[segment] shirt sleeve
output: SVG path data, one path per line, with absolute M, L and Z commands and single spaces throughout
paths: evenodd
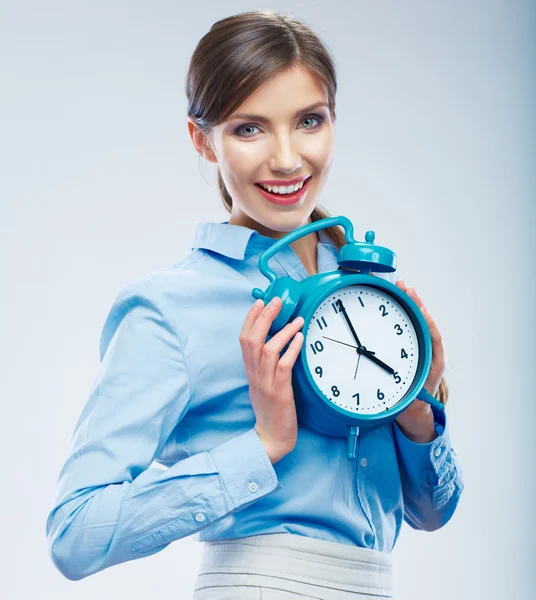
M 173 541 L 191 535 L 281 487 L 263 444 L 253 428 L 211 449 L 182 459 L 166 469 L 150 465 L 188 409 L 190 395 L 189 378 L 177 330 L 172 320 L 151 292 L 147 282 L 142 279 L 124 287 L 115 299 L 102 330 L 99 369 L 87 401 L 76 423 L 68 456 L 58 477 L 55 503 L 45 522 L 49 553 L 57 569 L 68 579 L 77 580 L 119 563 L 151 555 L 162 550 Z
M 415 443 L 407 437 L 395 421 L 393 421 L 394 435 L 398 458 L 404 502 L 404 519 L 412 528 L 430 531 L 438 529 L 447 523 L 453 515 L 464 487 L 462 468 L 458 457 L 451 445 L 447 416 L 445 412 L 432 406 L 436 430 L 439 436 L 429 443 Z

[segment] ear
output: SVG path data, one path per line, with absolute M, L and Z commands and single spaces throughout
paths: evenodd
M 187 123 L 188 131 L 193 144 L 199 154 L 205 158 L 210 162 L 217 163 L 217 159 L 210 145 L 208 138 L 195 122 L 192 116 L 188 116 Z

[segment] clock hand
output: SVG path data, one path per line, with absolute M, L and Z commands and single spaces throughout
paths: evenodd
M 363 346 L 359 348 L 357 346 L 345 343 L 326 336 L 322 336 L 322 338 L 330 340 L 340 344 L 348 346 L 355 349 L 360 354 L 366 353 L 374 355 L 376 353 L 373 351 L 368 350 Z
M 383 369 L 390 374 L 393 374 L 395 371 L 385 363 L 374 356 L 374 352 L 368 350 L 361 344 L 353 326 L 348 316 L 345 308 L 341 299 L 340 298 L 336 301 L 336 305 L 338 305 L 340 311 L 343 315 L 349 326 L 353 336 L 359 346 L 356 349 L 359 354 L 363 354 Z
M 358 362 L 357 360 L 356 370 L 354 375 L 354 379 L 355 381 L 356 377 L 358 369 L 360 358 L 362 354 L 361 352 L 358 352 Z
M 341 299 L 339 298 L 336 302 L 335 304 L 338 305 L 340 311 L 343 315 L 359 348 L 362 346 L 362 345 L 349 318 L 347 314 L 346 310 Z
M 321 336 L 325 339 L 327 339 L 341 344 L 346 345 L 353 348 L 357 350 L 359 350 L 358 347 L 353 345 L 342 342 L 338 340 L 333 339 L 326 336 Z M 375 352 L 370 352 L 373 354 L 375 354 Z
M 374 355 L 375 353 L 365 349 L 360 352 L 365 355 L 368 358 L 379 366 L 387 372 L 387 373 L 392 374 L 395 372 L 392 368 L 382 361 L 375 356 Z

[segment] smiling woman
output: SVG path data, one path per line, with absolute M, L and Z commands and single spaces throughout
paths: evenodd
M 218 167 L 219 191 L 231 218 L 225 222 L 198 222 L 191 253 L 164 270 L 150 273 L 120 290 L 102 329 L 100 369 L 72 437 L 71 451 L 59 477 L 56 502 L 46 521 L 50 552 L 56 566 L 68 579 L 81 579 L 113 565 L 155 554 L 176 540 L 191 536 L 204 543 L 202 564 L 195 585 L 194 600 L 312 598 L 329 600 L 391 597 L 392 577 L 391 553 L 404 520 L 413 528 L 430 531 L 444 526 L 452 516 L 463 488 L 460 465 L 451 444 L 445 412 L 431 413 L 416 405 L 400 427 L 396 422 L 361 435 L 354 459 L 348 461 L 346 439 L 325 436 L 298 425 L 292 385 L 293 366 L 302 348 L 303 317 L 295 319 L 267 341 L 269 329 L 281 308 L 281 299 L 252 303 L 252 289 L 260 283 L 259 257 L 277 239 L 307 223 L 329 216 L 318 204 L 334 158 L 336 77 L 333 59 L 317 34 L 296 18 L 269 11 L 251 11 L 217 21 L 195 48 L 185 82 L 188 101 L 187 129 L 196 152 Z M 280 252 L 274 266 L 277 275 L 303 279 L 312 274 L 337 270 L 337 253 L 345 238 L 339 226 L 305 235 Z M 433 391 L 443 372 L 441 338 L 436 334 L 436 362 L 431 374 Z M 151 467 L 154 460 L 168 469 Z
M 201 127 L 191 114 L 188 118 L 188 129 L 195 147 L 208 161 L 218 164 L 219 177 L 226 191 L 225 200 L 229 202 L 231 215 L 228 223 L 252 228 L 269 237 L 278 238 L 308 222 L 331 169 L 335 147 L 334 116 L 330 109 L 330 96 L 326 85 L 309 65 L 296 61 L 288 66 L 276 63 L 263 73 L 263 79 L 229 115 L 220 117 L 219 122 Z M 303 264 L 310 266 L 310 272 L 317 272 L 315 251 L 318 237 L 312 235 L 307 241 L 295 244 L 293 248 Z M 292 185 L 307 182 L 295 190 Z M 248 52 L 248 47 L 244 46 L 241 51 Z

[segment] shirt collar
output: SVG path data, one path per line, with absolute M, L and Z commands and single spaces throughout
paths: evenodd
M 196 226 L 193 245 L 191 249 L 205 249 L 213 251 L 233 259 L 243 260 L 248 249 L 255 248 L 265 249 L 277 241 L 276 239 L 259 234 L 256 230 L 241 226 L 231 224 L 227 221 L 222 222 L 198 222 Z M 324 230 L 318 230 L 319 243 L 335 245 Z

